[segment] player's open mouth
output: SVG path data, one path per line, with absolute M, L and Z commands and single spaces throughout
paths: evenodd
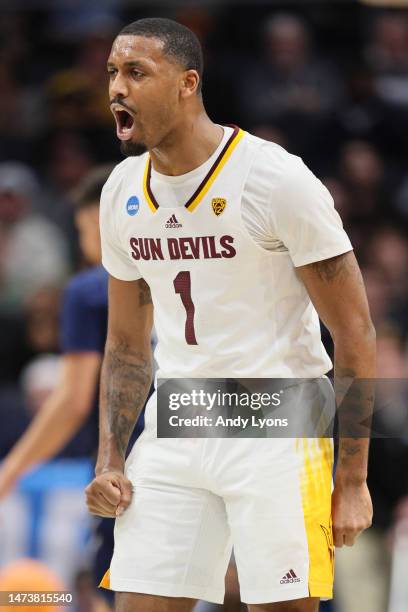
M 134 124 L 134 117 L 127 110 L 123 109 L 113 109 L 117 127 L 117 135 L 120 140 L 127 140 L 131 138 L 133 132 Z

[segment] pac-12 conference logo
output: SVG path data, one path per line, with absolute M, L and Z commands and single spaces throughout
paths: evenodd
M 131 196 L 128 200 L 126 204 L 126 208 L 128 215 L 132 216 L 136 215 L 139 210 L 140 206 L 139 200 L 137 196 Z
M 227 202 L 225 198 L 212 198 L 212 208 L 215 215 L 218 216 L 223 212 L 226 206 Z

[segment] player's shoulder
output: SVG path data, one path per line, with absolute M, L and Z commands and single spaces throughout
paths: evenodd
M 103 195 L 121 188 L 128 176 L 134 176 L 138 170 L 145 167 L 147 154 L 147 153 L 140 156 L 128 157 L 114 167 L 112 171 L 104 185 L 102 192 Z
M 247 137 L 249 144 L 253 146 L 256 151 L 254 161 L 254 166 L 259 167 L 267 166 L 269 170 L 274 169 L 277 174 L 283 175 L 289 172 L 295 172 L 301 170 L 306 167 L 301 157 L 293 154 L 277 143 L 263 139 L 252 134 L 248 133 Z
M 68 282 L 65 287 L 64 294 L 64 298 L 66 302 L 79 302 L 98 301 L 102 302 L 107 301 L 108 281 L 108 274 L 102 266 L 96 266 L 75 274 Z
M 254 155 L 249 178 L 255 181 L 267 182 L 269 189 L 285 189 L 286 187 L 311 181 L 317 181 L 317 178 L 300 157 L 289 152 L 282 146 L 278 144 L 261 138 L 252 134 L 248 134 L 247 138 L 249 146 L 254 146 Z

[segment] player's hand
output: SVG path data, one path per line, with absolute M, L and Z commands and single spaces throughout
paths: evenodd
M 366 482 L 359 484 L 352 483 L 348 484 L 340 483 L 336 483 L 333 491 L 332 498 L 333 537 L 335 547 L 352 546 L 360 533 L 371 526 L 373 511 L 371 499 L 369 491 Z
M 98 516 L 115 518 L 121 516 L 131 502 L 132 496 L 132 484 L 121 472 L 115 471 L 110 471 L 98 475 L 85 489 L 87 505 L 89 512 Z

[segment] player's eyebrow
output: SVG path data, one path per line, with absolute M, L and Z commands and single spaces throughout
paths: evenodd
M 142 67 L 144 66 L 143 62 L 142 62 L 138 60 L 129 60 L 124 62 L 123 61 L 123 65 L 129 67 Z M 109 61 L 107 63 L 107 68 L 111 67 L 115 67 L 115 65 L 113 62 Z

